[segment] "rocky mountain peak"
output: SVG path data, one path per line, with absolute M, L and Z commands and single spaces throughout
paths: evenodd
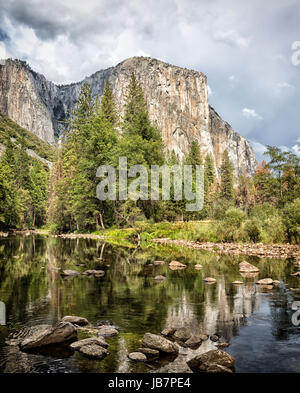
M 176 152 L 181 158 L 188 152 L 192 141 L 198 141 L 203 156 L 211 152 L 217 171 L 220 167 L 223 153 L 227 149 L 237 175 L 245 171 L 249 174 L 253 174 L 257 164 L 253 149 L 247 140 L 235 132 L 229 124 L 223 120 L 209 104 L 206 77 L 203 73 L 171 65 L 162 61 L 148 57 L 133 57 L 125 60 L 114 67 L 98 71 L 80 82 L 67 85 L 56 85 L 34 71 L 24 62 L 9 59 L 0 65 L 0 111 L 4 112 L 14 121 L 49 143 L 54 143 L 55 137 L 59 135 L 61 131 L 59 125 L 61 121 L 68 117 L 75 105 L 82 85 L 86 80 L 91 86 L 94 96 L 102 96 L 106 80 L 109 80 L 114 93 L 119 111 L 123 110 L 127 87 L 131 73 L 135 73 L 144 90 L 147 107 L 151 120 L 157 123 L 167 150 Z

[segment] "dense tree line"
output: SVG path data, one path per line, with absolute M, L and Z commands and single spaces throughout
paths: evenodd
M 48 194 L 48 184 L 49 170 L 39 160 L 28 156 L 25 146 L 25 142 L 22 138 L 19 144 L 13 142 L 9 136 L 6 143 L 6 147 L 1 157 L 0 164 L 0 229 L 22 228 L 39 227 L 46 223 L 46 217 Z

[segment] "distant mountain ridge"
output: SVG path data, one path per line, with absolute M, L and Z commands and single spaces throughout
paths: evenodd
M 221 118 L 209 104 L 206 77 L 203 73 L 174 66 L 155 59 L 143 57 L 134 57 L 123 61 L 114 67 L 99 71 L 79 82 L 66 85 L 57 85 L 49 81 L 42 75 L 35 72 L 25 63 L 19 60 L 5 60 L 0 66 L 0 110 L 21 126 L 29 130 L 43 140 L 51 144 L 55 144 L 55 136 L 60 136 L 60 122 L 67 118 L 75 105 L 83 82 L 87 81 L 91 86 L 94 96 L 102 96 L 106 80 L 109 80 L 114 93 L 119 111 L 122 112 L 130 75 L 133 71 L 141 83 L 144 90 L 147 107 L 151 120 L 156 122 L 162 134 L 162 138 L 167 150 L 173 150 L 182 158 L 188 151 L 193 140 L 198 142 L 203 156 L 211 152 L 217 171 L 220 167 L 223 153 L 226 148 L 237 175 L 241 175 L 245 170 L 250 175 L 254 173 L 257 164 L 254 152 L 248 141 L 233 130 L 231 126 Z

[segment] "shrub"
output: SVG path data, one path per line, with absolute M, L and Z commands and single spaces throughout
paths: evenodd
M 247 239 L 245 240 L 249 240 L 252 242 L 259 242 L 261 239 L 261 225 L 260 221 L 256 218 L 253 218 L 246 221 L 243 228 L 246 234 Z
M 220 222 L 217 228 L 217 236 L 220 241 L 236 241 L 240 240 L 241 234 L 240 232 L 242 223 L 247 219 L 247 215 L 243 210 L 236 208 L 231 207 L 226 211 L 224 220 Z M 243 237 L 245 237 L 243 232 Z
M 225 200 L 221 200 L 223 199 L 219 200 L 217 204 L 212 207 L 212 218 L 214 218 L 216 220 L 221 220 L 225 219 L 225 215 L 228 210 L 228 209 L 233 208 L 232 202 Z
M 283 221 L 285 227 L 288 240 L 290 243 L 299 244 L 300 242 L 300 198 L 296 198 L 292 203 L 288 203 L 284 208 L 282 213 Z

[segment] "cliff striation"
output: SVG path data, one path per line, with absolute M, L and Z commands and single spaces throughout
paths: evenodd
M 57 85 L 46 80 L 44 76 L 36 73 L 22 61 L 5 60 L 0 67 L 0 111 L 5 113 L 18 124 L 26 128 L 45 141 L 53 144 L 54 138 L 60 134 L 60 122 L 68 117 L 75 105 L 83 82 L 87 81 L 91 86 L 94 96 L 103 95 L 105 80 L 109 80 L 116 98 L 118 109 L 122 112 L 130 74 L 134 72 L 144 88 L 147 106 L 151 120 L 157 123 L 167 150 L 174 150 L 181 158 L 186 154 L 192 141 L 198 141 L 203 157 L 208 153 L 212 153 L 217 171 L 220 167 L 223 151 L 227 149 L 237 175 L 245 171 L 249 174 L 253 174 L 257 164 L 253 150 L 248 141 L 237 133 L 209 106 L 206 76 L 202 73 L 174 66 L 155 59 L 142 57 L 133 57 L 122 62 L 114 67 L 99 71 L 80 82 L 68 85 Z

